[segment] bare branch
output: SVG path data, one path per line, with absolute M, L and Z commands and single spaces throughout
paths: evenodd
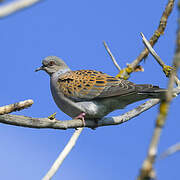
M 164 34 L 164 33 L 166 26 L 168 18 L 174 6 L 174 0 L 169 0 L 164 11 L 160 20 L 160 21 L 159 25 L 157 29 L 154 33 L 152 37 L 151 36 L 149 43 L 150 41 L 151 46 L 153 47 L 158 40 L 161 35 Z M 132 63 L 127 66 L 129 67 L 124 68 L 124 72 L 123 70 L 119 73 L 119 77 L 123 78 L 128 79 L 130 74 L 135 71 L 133 70 L 137 68 L 136 67 L 143 59 L 147 57 L 149 52 L 147 52 L 149 51 L 145 48 L 140 54 Z
M 21 101 L 17 103 L 12 104 L 0 107 L 0 115 L 6 114 L 10 113 L 14 111 L 19 111 L 26 108 L 30 107 L 33 103 L 33 100 L 29 99 L 30 100 Z
M 156 125 L 154 130 L 150 145 L 149 147 L 147 156 L 143 163 L 138 180 L 149 180 L 153 177 L 151 177 L 151 173 L 153 170 L 153 165 L 155 162 L 155 160 L 157 152 L 158 145 L 163 127 L 164 126 L 167 115 L 171 100 L 172 100 L 172 91 L 175 79 L 176 71 L 177 70 L 173 70 L 170 76 L 168 88 L 167 95 L 166 99 L 161 102 L 159 110 L 159 114 L 156 121 Z
M 83 129 L 84 128 L 79 128 L 76 130 L 75 131 L 71 138 L 65 147 L 56 160 L 48 172 L 43 178 L 42 180 L 50 180 L 55 174 L 63 162 L 64 160 L 70 152 L 75 145 L 77 140 Z
M 148 40 L 147 40 L 142 32 L 139 34 L 141 34 L 143 41 L 143 42 L 148 50 L 157 61 L 162 68 L 165 64 L 161 58 L 160 58 L 152 47 Z
M 145 37 L 143 33 L 141 33 L 142 39 L 143 39 L 143 43 L 144 43 L 146 47 L 155 59 L 163 69 L 163 71 L 168 78 L 170 74 L 170 73 L 173 69 L 173 67 L 166 65 L 165 64 L 158 54 L 157 54 L 148 41 Z M 175 77 L 175 81 L 178 87 L 179 85 L 180 87 L 180 81 L 176 75 Z
M 170 147 L 164 152 L 160 155 L 159 159 L 163 159 L 175 153 L 180 151 L 180 143 L 178 143 Z
M 18 11 L 31 6 L 35 4 L 36 3 L 40 2 L 42 0 L 17 0 L 3 5 L 1 6 L 0 7 L 0 18 L 2 18 Z
M 45 128 L 60 129 L 64 130 L 69 129 L 83 127 L 82 120 L 77 119 L 69 120 L 62 121 L 54 119 L 55 120 L 51 120 L 48 118 L 34 118 L 25 116 L 17 115 L 12 115 L 7 114 L 3 115 L 0 115 L 0 123 L 8 124 L 12 125 L 25 127 L 32 128 Z M 92 120 L 86 120 L 86 127 L 92 128 L 97 127 L 113 125 L 117 125 L 125 122 L 137 116 L 143 112 L 147 110 L 153 106 L 159 103 L 159 100 L 157 99 L 152 99 L 154 100 L 150 100 L 134 109 L 120 116 L 112 117 L 105 117 L 101 119 L 98 121 L 98 125 Z
M 158 40 L 161 35 L 164 34 L 164 33 L 167 23 L 168 18 L 171 13 L 172 10 L 174 6 L 174 0 L 169 0 L 169 1 L 166 7 L 165 8 L 165 9 L 160 20 L 160 21 L 159 25 L 157 29 L 154 33 L 152 37 L 150 39 L 150 43 L 152 47 L 153 47 Z M 139 64 L 146 56 L 147 58 L 148 52 L 147 48 L 146 50 L 145 48 L 141 53 L 137 58 L 137 59 L 134 60 L 131 65 L 132 65 L 133 68 Z
M 115 66 L 118 70 L 119 71 L 121 71 L 121 69 L 113 55 L 107 45 L 105 41 L 103 41 L 103 44 L 105 48 L 110 56 Z
M 169 109 L 170 103 L 172 99 L 173 88 L 175 80 L 176 73 L 180 64 L 180 24 L 178 25 L 177 38 L 177 46 L 176 51 L 173 62 L 173 70 L 171 71 L 168 85 L 168 89 L 165 100 L 162 101 L 160 105 L 159 112 L 158 116 L 157 117 L 156 124 L 151 141 L 148 151 L 146 159 L 144 161 L 138 177 L 138 180 L 150 180 L 151 178 L 151 173 L 153 170 L 153 166 L 155 162 L 156 158 L 157 151 L 161 133 L 164 126 L 167 115 Z M 180 20 L 180 4 L 179 7 L 179 19 L 177 20 Z

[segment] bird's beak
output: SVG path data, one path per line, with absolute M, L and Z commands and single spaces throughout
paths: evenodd
M 44 66 L 42 66 L 36 69 L 35 68 L 35 72 L 42 70 L 44 70 Z

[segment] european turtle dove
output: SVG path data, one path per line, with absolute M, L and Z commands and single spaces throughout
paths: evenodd
M 47 72 L 50 76 L 50 83 L 52 95 L 58 107 L 65 113 L 74 119 L 76 117 L 84 120 L 84 117 L 90 119 L 96 120 L 101 118 L 105 116 L 111 112 L 117 109 L 121 109 L 130 104 L 144 99 L 151 98 L 163 98 L 166 90 L 160 88 L 149 84 L 140 84 L 138 85 L 126 80 L 117 78 L 95 70 L 79 70 L 73 71 L 66 65 L 64 61 L 59 58 L 55 56 L 47 56 L 42 62 L 42 66 L 35 71 L 43 70 Z

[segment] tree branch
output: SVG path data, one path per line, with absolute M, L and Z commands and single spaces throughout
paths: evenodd
M 26 108 L 30 107 L 33 103 L 33 100 L 29 99 L 30 100 L 21 101 L 17 103 L 12 104 L 0 107 L 0 115 L 6 114 L 10 113 L 14 111 L 19 111 Z
M 143 33 L 141 33 L 142 39 L 143 39 L 143 43 L 144 43 L 146 47 L 155 59 L 163 69 L 163 71 L 168 78 L 170 74 L 173 69 L 173 67 L 166 65 L 162 59 L 158 55 L 152 47 L 148 41 L 145 37 Z M 176 75 L 175 77 L 175 81 L 177 86 L 180 86 L 180 81 Z
M 82 120 L 78 119 L 68 120 L 62 121 L 54 119 L 55 120 L 51 120 L 47 118 L 35 118 L 19 115 L 12 115 L 7 114 L 3 115 L 0 115 L 0 123 L 8 124 L 12 125 L 25 127 L 32 128 L 43 128 L 60 129 L 64 130 L 69 129 L 83 127 L 83 125 Z M 86 127 L 92 128 L 97 127 L 112 125 L 117 125 L 125 122 L 137 116 L 143 112 L 147 110 L 153 106 L 159 103 L 159 100 L 155 99 L 154 100 L 150 100 L 134 109 L 120 116 L 112 117 L 105 117 L 98 121 L 98 124 L 92 120 L 86 120 Z
M 75 145 L 77 140 L 83 129 L 84 128 L 80 128 L 76 130 L 75 131 L 71 138 L 63 150 L 59 155 L 55 162 L 54 162 L 52 166 L 48 172 L 43 178 L 42 180 L 50 180 L 55 174 L 63 162 L 64 160 L 70 152 Z
M 18 0 L 11 2 L 4 5 L 0 6 L 0 18 L 2 18 L 9 15 L 14 13 L 18 11 L 31 6 L 35 4 L 36 3 L 40 2 L 42 0 Z
M 160 20 L 160 21 L 159 25 L 157 29 L 154 33 L 152 37 L 151 36 L 149 43 L 150 41 L 151 46 L 153 47 L 158 40 L 161 35 L 164 34 L 164 33 L 166 26 L 168 18 L 171 13 L 172 10 L 174 6 L 174 0 L 169 0 L 164 11 Z M 130 64 L 128 64 L 128 66 L 119 72 L 118 77 L 125 78 L 123 79 L 128 79 L 130 74 L 135 70 L 137 65 L 145 58 L 148 56 L 149 51 L 145 48 L 135 60 Z
M 180 151 L 180 143 L 177 143 L 177 144 L 170 146 L 166 151 L 162 153 L 158 159 L 163 159 L 175 153 Z
M 156 158 L 157 151 L 161 133 L 165 124 L 165 122 L 171 101 L 173 96 L 172 97 L 174 83 L 175 81 L 175 77 L 180 64 L 180 21 L 179 23 L 180 17 L 180 3 L 179 5 L 179 16 L 178 20 L 179 24 L 178 23 L 177 39 L 177 43 L 176 52 L 173 61 L 173 67 L 174 67 L 171 72 L 170 75 L 168 86 L 168 91 L 167 91 L 165 100 L 162 101 L 159 108 L 159 113 L 157 117 L 156 124 L 151 141 L 149 147 L 146 159 L 144 161 L 138 177 L 138 180 L 148 180 L 152 179 L 151 175 L 153 170 L 153 166 L 155 162 Z
M 121 71 L 121 69 L 113 55 L 110 50 L 105 41 L 103 41 L 103 44 L 105 48 L 110 56 L 115 66 L 118 70 L 119 71 Z

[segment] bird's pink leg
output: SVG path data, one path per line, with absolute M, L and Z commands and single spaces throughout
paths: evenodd
M 76 117 L 75 118 L 75 119 L 79 119 L 82 120 L 83 126 L 84 128 L 85 126 L 85 120 L 84 119 L 86 114 L 83 112 Z

